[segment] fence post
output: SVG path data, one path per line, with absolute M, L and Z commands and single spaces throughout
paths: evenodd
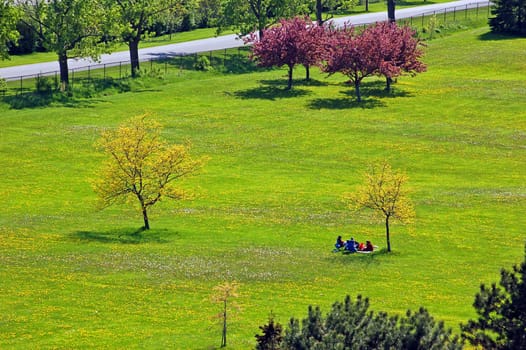
M 456 7 L 454 7 L 453 10 L 453 21 L 457 20 L 456 19 Z
M 467 19 L 468 13 L 468 6 L 466 3 L 465 7 L 466 5 L 465 14 L 465 19 Z
M 150 59 L 150 70 L 153 70 L 153 59 Z
M 23 78 L 24 77 L 20 76 L 20 94 L 22 94 L 23 86 Z
M 422 12 L 421 23 L 423 29 L 424 26 L 424 15 Z
M 167 72 L 167 65 L 168 61 L 166 59 L 164 63 L 165 72 L 164 72 L 166 76 Z
M 121 72 L 122 65 L 122 61 L 120 61 L 119 64 L 119 79 L 123 78 L 122 77 Z
M 106 78 L 106 64 L 104 64 L 103 67 L 103 80 L 107 79 Z

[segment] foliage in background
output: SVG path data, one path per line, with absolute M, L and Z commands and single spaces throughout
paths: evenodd
M 313 349 L 322 350 L 347 349 L 351 350 L 384 349 L 426 350 L 431 349 L 462 349 L 462 344 L 457 336 L 452 336 L 452 329 L 447 329 L 442 321 L 436 322 L 426 309 L 421 308 L 416 312 L 407 311 L 405 317 L 391 316 L 384 312 L 375 313 L 369 310 L 369 300 L 359 295 L 354 303 L 348 295 L 343 303 L 339 302 L 334 303 L 330 312 L 324 318 L 319 307 L 314 308 L 309 305 L 307 318 L 303 319 L 301 326 L 298 319 L 292 318 L 288 324 L 283 341 L 283 349 L 294 350 L 309 350 Z
M 474 304 L 478 318 L 465 324 L 461 325 L 462 336 L 474 346 L 486 349 L 506 350 L 525 349 L 526 345 L 526 244 L 525 246 L 525 257 L 520 266 L 515 265 L 512 270 L 502 269 L 499 286 L 493 282 L 489 288 L 484 283 L 480 287 L 480 292 L 476 294 Z
M 279 20 L 291 18 L 298 15 L 302 15 L 308 13 L 308 8 L 305 3 L 299 0 L 226 0 L 222 3 L 220 20 L 218 22 L 218 33 L 228 28 L 237 30 L 242 36 L 256 31 L 261 39 L 264 35 L 263 30 L 278 22 Z
M 363 208 L 371 209 L 374 216 L 381 218 L 385 221 L 387 251 L 391 252 L 390 233 L 390 220 L 395 219 L 405 223 L 411 223 L 415 216 L 414 206 L 408 195 L 408 190 L 406 184 L 408 177 L 402 172 L 393 170 L 388 162 L 384 162 L 380 164 L 372 164 L 364 176 L 365 183 L 354 192 L 345 196 L 349 203 L 349 207 L 353 210 L 359 210 Z
M 100 199 L 103 208 L 130 198 L 139 202 L 144 224 L 144 229 L 150 229 L 148 209 L 165 197 L 176 200 L 185 199 L 185 192 L 174 186 L 172 182 L 196 172 L 202 164 L 202 160 L 193 160 L 188 153 L 188 147 L 183 145 L 170 145 L 161 138 L 161 125 L 154 121 L 149 120 L 145 114 L 133 118 L 116 129 L 103 132 L 99 145 L 109 157 L 94 182 L 94 188 Z
M 490 26 L 494 32 L 501 33 L 515 34 L 523 36 L 526 36 L 526 0 L 493 0 L 494 6 L 491 12 L 494 17 L 490 18 L 489 22 Z
M 8 57 L 8 44 L 18 38 L 19 34 L 17 30 L 16 25 L 19 13 L 16 7 L 14 7 L 11 0 L 2 0 L 0 3 L 0 59 L 4 59 Z
M 106 19 L 106 10 L 100 0 L 54 0 L 50 1 L 40 0 L 20 0 L 17 5 L 23 12 L 22 20 L 39 38 L 43 47 L 57 54 L 60 71 L 61 90 L 67 90 L 69 85 L 69 77 L 68 58 L 90 57 L 96 60 L 102 52 L 107 52 L 108 47 L 101 39 L 105 31 Z
M 144 39 L 155 20 L 163 16 L 175 16 L 179 12 L 183 12 L 183 5 L 181 0 L 119 0 L 106 0 L 109 8 L 111 9 L 112 17 L 118 25 L 117 30 L 121 38 L 128 46 L 130 55 L 131 69 L 132 76 L 135 77 L 140 67 L 139 56 L 138 50 L 140 42 Z

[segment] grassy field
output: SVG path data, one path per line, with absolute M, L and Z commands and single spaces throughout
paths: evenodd
M 364 86 L 364 103 L 357 104 L 343 76 L 326 77 L 315 73 L 312 83 L 303 82 L 298 68 L 293 92 L 284 91 L 286 70 L 258 71 L 239 75 L 185 71 L 171 73 L 163 81 L 145 83 L 131 92 L 58 103 L 42 108 L 10 109 L 7 103 L 0 104 L 0 161 L 4 169 L 0 194 L 4 204 L 0 216 L 0 348 L 90 348 L 213 349 L 221 343 L 220 327 L 213 318 L 220 308 L 208 301 L 213 286 L 233 279 L 240 283 L 239 309 L 229 324 L 228 347 L 234 349 L 254 348 L 254 335 L 272 312 L 283 325 L 292 316 L 304 318 L 308 305 L 320 305 L 325 312 L 334 301 L 360 294 L 370 297 L 373 309 L 396 313 L 423 306 L 453 329 L 475 315 L 471 305 L 480 283 L 498 281 L 500 268 L 523 261 L 526 193 L 526 112 L 524 108 L 526 63 L 526 39 L 495 37 L 482 27 L 428 42 L 427 52 L 428 73 L 400 79 L 391 95 L 384 94 L 382 80 L 367 80 Z M 147 111 L 166 126 L 164 136 L 174 142 L 192 141 L 194 154 L 211 157 L 202 173 L 181 184 L 196 193 L 193 202 L 164 202 L 154 209 L 151 232 L 137 233 L 142 217 L 134 210 L 124 206 L 96 212 L 90 182 L 103 157 L 93 146 L 101 131 Z M 351 236 L 385 247 L 383 226 L 364 215 L 351 215 L 341 198 L 359 185 L 368 163 L 386 159 L 409 175 L 418 219 L 413 226 L 392 226 L 392 253 L 356 256 L 331 253 L 336 235 Z

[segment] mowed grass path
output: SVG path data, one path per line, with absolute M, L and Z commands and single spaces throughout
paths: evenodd
M 9 110 L 5 104 L 0 107 L 0 161 L 3 167 L 0 221 L 0 348 L 140 348 L 209 349 L 220 345 L 220 327 L 212 318 L 220 309 L 207 300 L 213 286 L 231 279 L 241 283 L 240 309 L 229 323 L 228 342 L 230 349 L 254 348 L 254 335 L 272 312 L 283 325 L 292 316 L 304 318 L 308 304 L 319 305 L 326 312 L 334 301 L 360 294 L 370 297 L 373 309 L 399 313 L 425 305 L 435 317 L 458 331 L 458 324 L 474 316 L 471 304 L 480 284 L 499 280 L 499 270 L 523 259 L 526 193 L 526 85 L 526 39 L 492 37 L 484 27 L 430 42 L 426 54 L 429 71 L 416 77 L 400 78 L 393 95 L 384 95 L 382 80 L 366 80 L 363 104 L 357 104 L 344 77 L 315 74 L 311 84 L 301 82 L 302 70 L 297 70 L 294 91 L 284 92 L 286 70 L 277 70 L 238 75 L 186 72 L 135 92 L 77 101 L 76 107 L 56 106 L 39 109 Z M 193 202 L 164 202 L 153 211 L 151 232 L 134 233 L 142 223 L 139 214 L 124 206 L 96 212 L 89 182 L 103 157 L 93 146 L 101 131 L 147 111 L 166 126 L 165 137 L 174 142 L 192 141 L 194 154 L 211 157 L 201 174 L 182 184 L 196 193 Z M 337 234 L 385 246 L 384 227 L 364 215 L 350 215 L 341 196 L 361 183 L 367 163 L 384 158 L 409 175 L 418 220 L 410 227 L 392 226 L 393 253 L 368 256 L 346 256 L 330 252 Z

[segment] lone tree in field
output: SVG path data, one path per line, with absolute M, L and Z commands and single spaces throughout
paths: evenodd
M 184 192 L 174 186 L 174 181 L 191 174 L 201 167 L 202 161 L 192 159 L 189 154 L 187 146 L 175 144 L 170 145 L 160 137 L 162 128 L 160 124 L 149 119 L 145 114 L 131 119 L 116 129 L 103 132 L 99 144 L 104 151 L 109 157 L 103 166 L 94 182 L 94 187 L 103 207 L 129 200 L 135 200 L 139 203 L 144 222 L 144 229 L 150 229 L 148 214 L 148 209 L 165 197 L 177 200 L 184 199 Z
M 461 325 L 462 337 L 467 340 L 476 348 L 503 350 L 522 349 L 526 349 L 526 246 L 525 249 L 525 259 L 520 266 L 514 266 L 512 270 L 502 269 L 499 286 L 494 283 L 489 287 L 483 284 L 480 287 L 480 291 L 475 297 L 474 305 L 478 318 Z
M 221 347 L 226 347 L 227 343 L 227 323 L 228 315 L 232 307 L 238 308 L 237 304 L 232 300 L 240 296 L 238 292 L 239 285 L 236 281 L 232 282 L 226 282 L 222 284 L 218 285 L 213 288 L 213 293 L 209 299 L 214 303 L 221 304 L 221 312 L 217 314 L 217 318 L 221 320 L 222 324 L 222 332 Z
M 391 252 L 390 237 L 390 219 L 396 219 L 404 223 L 410 223 L 415 216 L 413 204 L 407 195 L 407 190 L 404 185 L 408 179 L 406 175 L 400 172 L 394 171 L 388 163 L 384 162 L 379 166 L 373 164 L 365 175 L 365 184 L 360 187 L 355 193 L 347 195 L 346 198 L 349 202 L 349 208 L 356 210 L 364 208 L 373 210 L 373 215 L 377 216 L 385 220 L 387 251 Z

